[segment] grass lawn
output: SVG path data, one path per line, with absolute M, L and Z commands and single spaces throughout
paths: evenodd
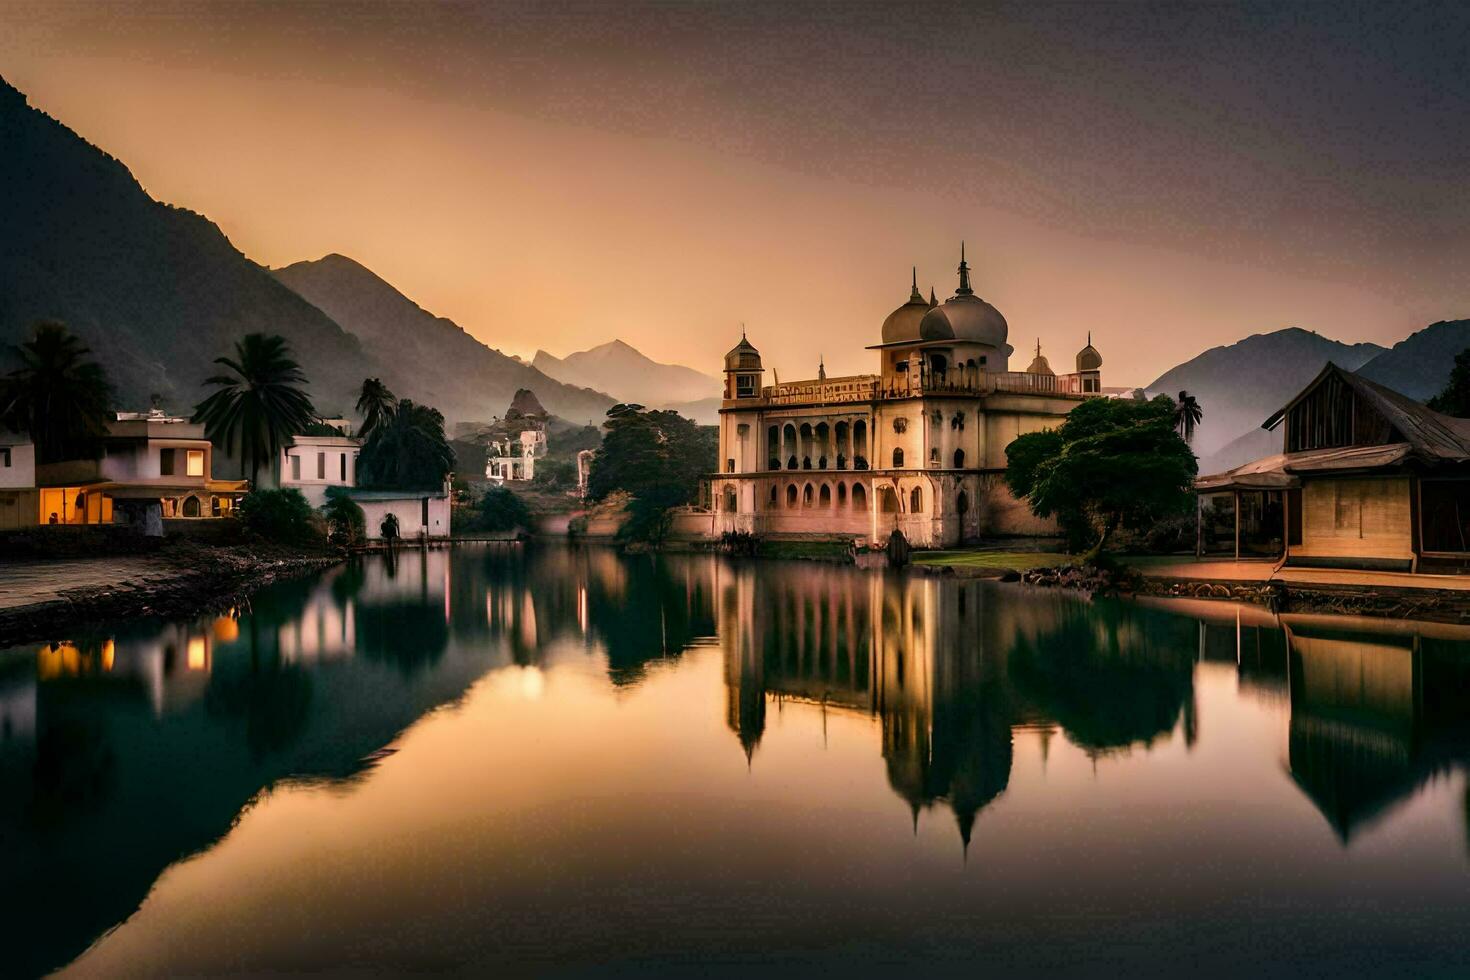
M 1073 563 L 1076 559 L 1066 554 L 1043 552 L 939 550 L 913 553 L 911 561 L 916 564 L 944 566 L 962 566 L 1011 569 L 1023 571 L 1039 567 L 1049 567 Z

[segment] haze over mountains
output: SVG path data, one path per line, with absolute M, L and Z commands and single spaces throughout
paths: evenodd
M 722 382 L 716 378 L 685 366 L 656 362 L 619 339 L 559 358 L 539 349 L 530 364 L 556 380 L 608 392 L 623 401 L 640 403 L 653 408 L 672 408 L 699 421 L 712 424 L 721 399 Z
M 87 342 L 107 369 L 119 408 L 145 407 L 156 392 L 170 411 L 187 412 L 203 397 L 202 379 L 217 372 L 212 359 L 230 352 L 234 341 L 251 332 L 279 333 L 288 339 L 309 380 L 316 407 L 326 413 L 350 411 L 363 377 L 381 376 L 397 394 L 440 408 L 449 419 L 487 420 L 504 412 L 518 387 L 533 387 L 550 411 L 575 419 L 600 418 L 614 399 L 558 383 L 483 345 L 449 321 L 431 316 L 363 267 L 341 257 L 293 266 L 276 276 L 240 253 L 215 224 L 199 214 L 152 200 L 124 165 L 28 104 L 24 95 L 0 78 L 0 344 L 18 343 L 38 319 L 60 319 Z
M 299 262 L 272 272 L 275 278 L 321 309 L 385 360 L 384 369 L 411 381 L 403 382 L 432 392 L 424 397 L 451 420 L 486 421 L 504 414 L 518 389 L 531 389 L 550 413 L 578 422 L 601 419 L 615 401 L 604 393 L 555 381 L 540 371 L 481 343 L 452 321 L 426 311 L 366 267 L 345 256 L 333 254 L 317 260 Z
M 503 413 L 517 389 L 530 388 L 551 413 L 577 423 L 599 419 L 617 399 L 678 410 L 705 423 L 715 421 L 721 381 L 689 367 L 659 363 L 617 340 L 560 359 L 540 350 L 530 365 L 488 347 L 450 320 L 432 315 L 364 266 L 340 254 L 271 271 L 248 259 L 208 218 L 152 199 L 124 165 L 26 102 L 24 95 L 0 79 L 0 346 L 15 343 L 40 319 L 61 319 L 91 346 L 110 374 L 119 408 L 142 408 L 156 392 L 170 411 L 187 412 L 205 394 L 201 382 L 241 336 L 256 331 L 285 335 L 311 381 L 311 394 L 322 413 L 349 412 L 363 377 L 381 376 L 399 395 L 441 408 L 449 422 L 485 422 Z M 1275 449 L 1275 437 L 1258 431 L 1260 421 L 1294 394 L 1330 360 L 1423 401 L 1443 388 L 1456 353 L 1470 346 L 1470 320 L 1436 322 L 1387 350 L 1374 344 L 1346 344 L 1297 327 L 1258 335 L 1209 350 L 1160 376 L 1147 388 L 1173 395 L 1188 389 L 1205 409 L 1195 445 L 1204 472 L 1218 471 Z M 1110 381 L 1128 370 L 1111 364 L 1104 377 Z
M 1447 381 L 1456 354 L 1470 346 L 1470 320 L 1441 321 L 1419 331 L 1387 350 L 1375 344 L 1345 344 L 1297 327 L 1251 336 L 1231 345 L 1213 348 L 1169 371 L 1146 387 L 1148 391 L 1174 395 L 1185 389 L 1197 398 L 1205 414 L 1193 440 L 1202 473 L 1217 472 L 1280 450 L 1280 435 L 1259 429 L 1261 422 L 1296 394 L 1330 361 L 1423 402 L 1441 390 Z

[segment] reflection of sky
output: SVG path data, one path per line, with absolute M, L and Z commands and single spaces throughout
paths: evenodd
M 0 705 L 42 732 L 81 707 L 103 725 L 115 781 L 58 828 L 70 854 L 106 853 L 117 827 L 148 826 L 161 845 L 135 882 L 143 908 L 76 965 L 78 973 L 316 970 L 358 961 L 386 971 L 658 961 L 664 955 L 830 958 L 861 968 L 873 952 L 1041 969 L 1100 954 L 1143 969 L 1209 946 L 1213 962 L 1246 966 L 1272 954 L 1318 969 L 1360 965 L 1363 952 L 1410 939 L 1427 958 L 1459 953 L 1467 888 L 1463 632 L 1438 627 L 1387 635 L 1220 605 L 1135 606 L 1011 588 L 802 565 L 737 565 L 702 556 L 635 559 L 556 549 L 507 554 L 468 550 L 400 556 L 395 569 L 347 570 L 262 596 L 241 616 L 118 634 L 105 672 L 102 643 L 76 643 L 75 670 L 3 675 Z M 97 694 L 124 689 L 139 679 L 145 719 Z M 186 823 L 202 856 L 175 864 Z M 234 813 L 264 786 L 273 786 L 229 829 Z M 279 909 L 311 907 L 312 928 Z M 142 810 L 140 793 L 167 805 Z

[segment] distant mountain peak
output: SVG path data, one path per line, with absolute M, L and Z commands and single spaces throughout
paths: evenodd
M 672 404 L 702 402 L 720 393 L 720 381 L 686 366 L 656 362 L 619 337 L 586 350 L 574 352 L 560 358 L 539 349 L 531 364 L 550 376 L 569 384 L 581 385 L 608 392 L 624 401 L 659 407 Z

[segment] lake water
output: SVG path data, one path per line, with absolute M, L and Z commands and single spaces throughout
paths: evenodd
M 1464 976 L 1470 969 L 1470 643 L 1463 628 L 1287 616 L 1226 604 L 1129 604 L 1011 586 L 798 563 L 737 563 L 705 556 L 621 557 L 607 550 L 485 547 L 381 557 L 266 590 L 236 615 L 183 622 L 143 621 L 0 654 L 0 926 L 7 976 L 65 968 L 78 975 L 447 971 L 476 975 L 789 972 L 1142 975 L 1285 972 Z

